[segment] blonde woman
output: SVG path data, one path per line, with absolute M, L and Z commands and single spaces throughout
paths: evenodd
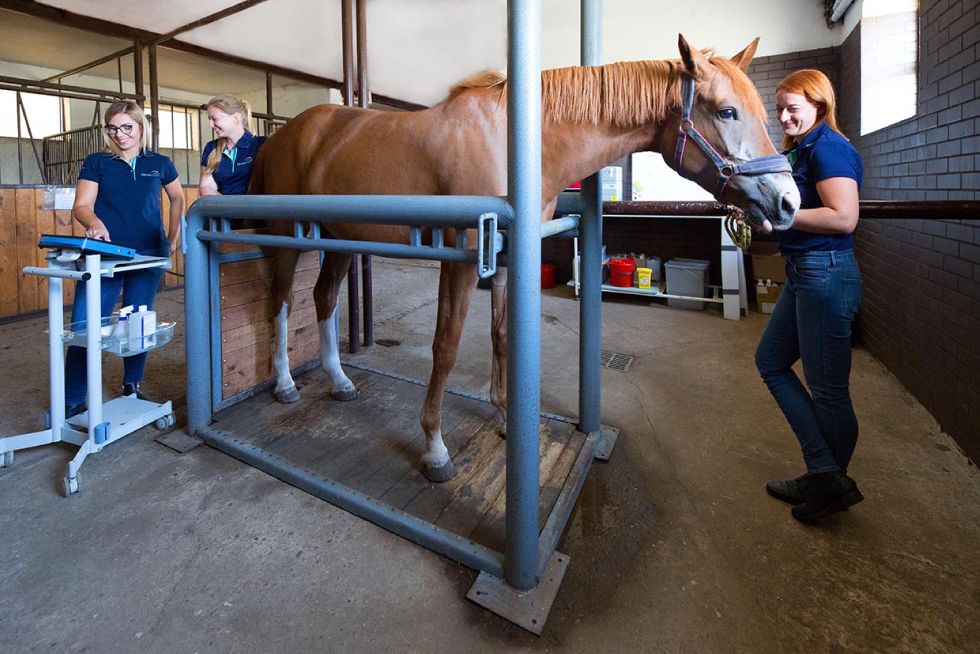
M 203 148 L 201 163 L 200 195 L 231 194 L 243 194 L 247 192 L 253 163 L 260 147 L 267 137 L 253 135 L 249 129 L 251 122 L 251 111 L 248 102 L 230 94 L 222 94 L 211 99 L 208 104 L 209 123 L 218 138 L 211 141 Z
M 85 236 L 133 248 L 140 254 L 155 256 L 170 256 L 179 244 L 180 218 L 184 210 L 183 192 L 174 163 L 167 156 L 146 149 L 150 128 L 142 108 L 133 101 L 118 101 L 109 106 L 105 114 L 105 139 L 107 150 L 89 155 L 85 160 L 80 171 L 72 213 L 73 218 L 85 227 Z M 109 317 L 121 291 L 124 305 L 146 305 L 151 309 L 164 270 L 156 267 L 125 272 L 101 280 L 101 316 Z M 86 394 L 86 357 L 84 347 L 69 347 L 66 358 L 66 415 L 70 417 L 84 411 Z M 143 398 L 141 388 L 146 359 L 144 353 L 124 358 L 123 394 Z M 71 322 L 84 326 L 86 285 L 77 283 Z M 170 200 L 168 229 L 165 234 L 161 220 L 161 188 Z

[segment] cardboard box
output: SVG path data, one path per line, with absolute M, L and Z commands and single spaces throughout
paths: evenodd
M 760 241 L 751 245 L 752 274 L 754 279 L 769 280 L 779 283 L 785 283 L 786 279 L 784 257 L 778 253 L 776 242 Z
M 784 286 L 783 284 L 773 284 L 771 285 L 757 284 L 756 289 L 756 307 L 758 312 L 766 314 L 771 314 L 775 307 L 776 302 Z

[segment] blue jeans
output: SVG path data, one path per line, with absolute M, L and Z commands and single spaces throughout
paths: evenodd
M 858 425 L 849 393 L 852 325 L 864 294 L 862 280 L 853 250 L 797 253 L 787 256 L 787 282 L 778 300 L 755 353 L 756 366 L 799 441 L 808 473 L 847 471 L 858 437 Z M 791 367 L 801 360 L 809 393 Z
M 107 318 L 111 313 L 122 290 L 123 306 L 132 305 L 136 308 L 140 305 L 146 305 L 151 310 L 163 273 L 162 268 L 156 267 L 125 272 L 110 278 L 104 276 L 101 280 L 101 316 Z M 75 407 L 85 401 L 87 393 L 87 373 L 86 348 L 71 345 L 67 350 L 65 365 L 65 407 Z M 142 353 L 124 358 L 124 383 L 133 383 L 142 381 L 147 353 Z M 84 328 L 86 321 L 86 282 L 77 282 L 76 287 L 71 322 L 78 329 Z

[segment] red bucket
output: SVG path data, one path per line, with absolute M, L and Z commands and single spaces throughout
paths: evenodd
M 557 283 L 557 268 L 555 263 L 541 263 L 541 289 L 551 289 L 555 287 Z
M 618 287 L 633 287 L 633 274 L 636 268 L 634 258 L 630 258 L 614 259 L 609 260 L 610 277 L 611 285 Z

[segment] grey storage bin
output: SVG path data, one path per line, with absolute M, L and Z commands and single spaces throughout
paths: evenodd
M 696 297 L 706 297 L 705 292 L 710 262 L 706 260 L 688 259 L 672 259 L 664 264 L 666 275 L 666 293 L 670 295 L 682 295 Z M 672 298 L 668 298 L 668 306 L 682 308 L 698 310 L 705 309 L 708 303 L 694 300 L 684 300 Z
M 662 279 L 662 262 L 661 258 L 653 255 L 648 255 L 646 258 L 646 267 L 651 269 L 651 282 L 660 282 Z

